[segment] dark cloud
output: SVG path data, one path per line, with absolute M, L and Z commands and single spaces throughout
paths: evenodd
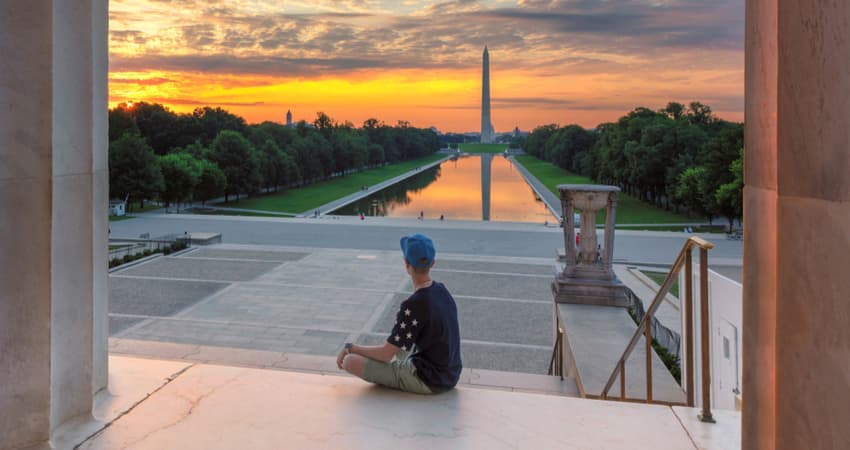
M 164 98 L 155 97 L 151 98 L 146 98 L 146 101 L 153 103 L 162 103 L 176 105 L 203 106 L 256 106 L 265 105 L 268 103 L 262 101 L 254 102 L 219 102 L 208 100 L 198 101 L 190 99 L 174 98 Z
M 208 24 L 194 24 L 181 27 L 182 37 L 187 47 L 199 49 L 216 43 L 216 29 L 214 25 Z
M 147 40 L 145 33 L 141 31 L 137 30 L 115 30 L 110 32 L 111 38 L 116 41 L 137 44 L 145 44 Z
M 496 108 L 503 110 L 515 108 L 527 108 L 532 107 L 538 109 L 563 109 L 570 108 L 576 105 L 576 102 L 570 100 L 545 97 L 509 97 L 507 98 L 493 98 L 492 102 Z
M 195 55 L 123 57 L 119 56 L 110 58 L 110 70 L 119 72 L 124 71 L 139 71 L 147 69 L 199 72 L 224 73 L 238 73 L 264 75 L 299 76 L 308 75 L 318 76 L 329 72 L 388 67 L 387 61 L 352 58 L 292 58 L 265 56 L 243 57 L 231 55 L 218 54 L 216 55 Z
M 132 84 L 143 86 L 150 86 L 159 85 L 174 82 L 177 81 L 169 78 L 158 77 L 153 78 L 140 79 L 124 78 L 109 78 L 109 83 Z
M 378 15 L 367 11 L 376 4 L 367 0 L 321 3 L 342 8 L 338 12 L 289 14 L 283 12 L 252 14 L 223 0 L 157 0 L 189 10 L 205 11 L 199 22 L 175 25 L 176 33 L 147 36 L 137 30 L 114 30 L 112 40 L 140 43 L 155 39 L 157 45 L 143 56 L 113 55 L 114 67 L 157 68 L 163 69 L 287 75 L 328 71 L 382 68 L 473 68 L 480 65 L 480 53 L 485 44 L 490 46 L 493 69 L 518 67 L 556 76 L 565 69 L 577 72 L 624 70 L 623 60 L 653 60 L 690 57 L 702 50 L 743 51 L 743 0 L 634 0 L 630 1 L 580 0 L 520 1 L 514 8 L 489 9 L 474 0 L 452 0 L 431 5 L 414 14 Z M 188 55 L 174 55 L 173 49 L 179 49 Z

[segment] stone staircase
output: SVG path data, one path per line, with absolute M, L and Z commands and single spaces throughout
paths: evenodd
M 587 398 L 599 398 L 610 375 L 637 327 L 625 308 L 618 307 L 574 304 L 556 304 L 556 311 L 564 331 L 565 370 L 567 375 L 574 378 L 580 395 Z M 684 403 L 686 399 L 682 390 L 658 356 L 652 352 L 652 378 L 653 396 L 656 401 L 667 403 Z M 643 401 L 646 397 L 646 381 L 644 343 L 640 342 L 626 364 L 626 400 Z M 615 383 L 608 397 L 620 398 L 619 383 Z

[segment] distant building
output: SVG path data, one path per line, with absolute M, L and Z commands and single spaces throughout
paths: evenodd
M 114 216 L 125 216 L 126 212 L 126 201 L 122 200 L 109 200 L 109 215 Z
M 286 116 L 286 125 L 288 128 L 292 128 L 294 126 L 292 120 L 292 115 L 291 110 L 288 110 Z
M 520 130 L 517 125 L 514 130 L 513 133 L 513 137 L 515 138 L 520 136 Z

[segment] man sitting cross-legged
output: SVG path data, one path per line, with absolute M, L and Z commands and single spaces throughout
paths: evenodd
M 415 292 L 401 304 L 393 330 L 383 345 L 368 346 L 345 343 L 336 361 L 339 368 L 370 382 L 405 391 L 421 394 L 435 394 L 452 388 L 457 384 L 462 368 L 459 329 L 456 304 L 445 286 L 431 279 L 430 270 L 434 264 L 435 250 L 432 240 L 420 233 L 401 238 L 401 246 L 407 271 L 412 281 Z

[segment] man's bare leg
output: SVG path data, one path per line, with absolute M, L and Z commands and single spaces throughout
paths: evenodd
M 347 372 L 360 378 L 363 378 L 364 368 L 366 362 L 366 358 L 362 356 L 354 354 L 347 354 L 344 358 L 340 367 Z

